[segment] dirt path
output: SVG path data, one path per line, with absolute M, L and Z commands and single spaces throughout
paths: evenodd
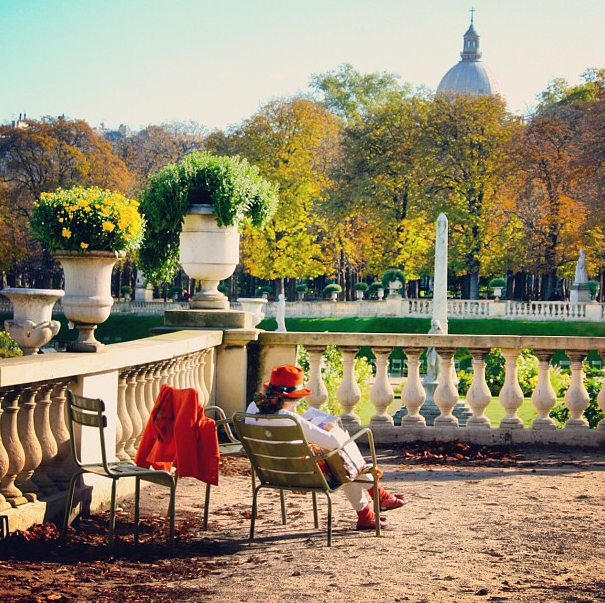
M 108 560 L 103 553 L 104 526 L 98 519 L 83 523 L 79 538 L 66 549 L 54 541 L 23 544 L 21 559 L 0 561 L 0 602 L 11 603 L 58 601 L 160 601 L 293 602 L 334 603 L 356 601 L 430 603 L 492 601 L 516 603 L 557 602 L 591 603 L 605 600 L 605 499 L 605 454 L 575 452 L 525 453 L 516 461 L 488 459 L 468 462 L 463 459 L 405 458 L 397 451 L 383 453 L 384 485 L 412 497 L 412 504 L 389 513 L 390 527 L 381 538 L 354 530 L 355 516 L 342 495 L 336 494 L 333 548 L 326 548 L 325 530 L 313 530 L 310 496 L 288 495 L 289 525 L 281 526 L 278 498 L 271 493 L 262 494 L 256 540 L 248 541 L 250 486 L 242 462 L 227 465 L 219 487 L 213 490 L 210 530 L 201 532 L 204 486 L 193 480 L 180 480 L 177 496 L 177 524 L 180 534 L 175 558 L 170 559 L 154 532 L 165 524 L 157 514 L 165 513 L 166 499 L 162 489 L 150 489 L 142 510 L 147 532 L 144 545 L 134 552 L 127 535 L 119 545 L 117 559 Z M 130 518 L 128 505 L 124 506 L 123 518 Z M 133 525 L 127 524 L 124 533 L 129 535 Z

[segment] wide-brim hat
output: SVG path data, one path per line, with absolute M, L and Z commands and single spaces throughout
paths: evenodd
M 304 371 L 299 367 L 291 365 L 281 365 L 273 368 L 268 382 L 264 382 L 263 385 L 267 394 L 277 394 L 286 398 L 301 398 L 313 393 L 308 389 L 303 387 L 304 379 Z

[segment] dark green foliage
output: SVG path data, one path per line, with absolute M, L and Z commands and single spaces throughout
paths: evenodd
M 404 273 L 400 270 L 395 268 L 391 268 L 384 273 L 381 279 L 383 288 L 388 289 L 390 283 L 398 279 L 403 285 L 405 281 L 405 277 Z

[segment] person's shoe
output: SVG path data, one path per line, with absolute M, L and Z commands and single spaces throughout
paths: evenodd
M 399 508 L 409 503 L 411 501 L 403 495 L 399 494 L 392 494 L 381 486 L 379 486 L 378 492 L 380 504 L 380 510 L 385 511 Z M 367 491 L 374 500 L 374 488 L 372 487 Z
M 376 516 L 369 503 L 362 511 L 358 511 L 358 519 L 356 527 L 357 530 L 376 530 Z M 380 524 L 380 528 L 384 529 L 388 527 L 388 522 L 387 518 L 383 517 L 379 517 Z

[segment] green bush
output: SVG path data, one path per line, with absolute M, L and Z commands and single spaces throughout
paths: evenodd
M 10 334 L 4 331 L 0 331 L 0 358 L 8 358 L 13 357 L 22 356 L 22 351 L 16 342 L 12 338 Z
M 493 278 L 489 283 L 489 287 L 493 289 L 493 288 L 498 287 L 502 288 L 506 286 L 506 282 L 503 278 L 497 277 L 499 278 Z
M 458 386 L 458 394 L 465 397 L 469 389 L 473 380 L 473 373 L 466 370 L 462 369 L 457 371 L 457 376 L 459 381 Z
M 369 285 L 363 281 L 359 281 L 355 283 L 354 288 L 355 291 L 361 291 L 365 292 L 369 290 Z
M 296 292 L 303 293 L 309 292 L 308 291 L 308 285 L 305 283 L 300 283 L 296 285 Z
M 369 285 L 368 292 L 370 296 L 371 297 L 376 298 L 379 289 L 384 287 L 380 281 L 375 281 Z
M 388 289 L 391 282 L 398 280 L 403 284 L 405 281 L 405 277 L 404 273 L 400 270 L 395 268 L 391 268 L 386 271 L 383 275 L 381 280 L 383 288 Z
M 595 299 L 600 285 L 599 281 L 598 281 L 591 280 L 587 282 L 587 284 L 591 297 L 591 299 Z
M 339 294 L 342 290 L 342 288 L 339 284 L 335 283 L 332 283 L 325 286 L 322 291 L 322 296 L 325 298 L 331 297 L 331 294 L 335 292 Z

